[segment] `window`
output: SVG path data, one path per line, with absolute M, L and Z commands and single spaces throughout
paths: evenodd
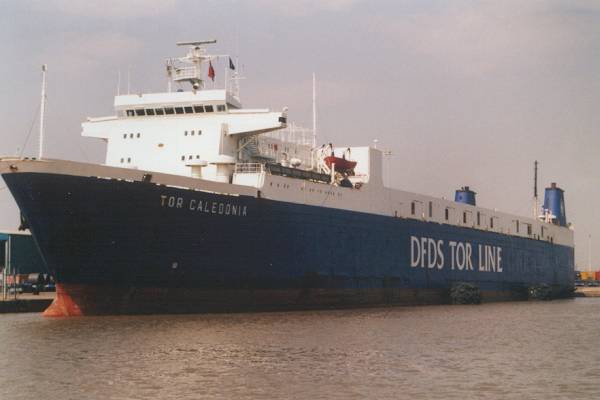
M 196 155 L 196 159 L 200 159 L 200 156 L 198 155 Z
M 429 202 L 429 217 L 431 218 L 433 215 L 433 204 L 430 200 Z
M 516 232 L 519 233 L 519 222 L 517 219 L 516 224 Z
M 530 235 L 532 234 L 532 226 L 531 224 L 527 224 L 527 234 Z
M 190 160 L 194 157 L 191 155 L 189 155 L 188 158 Z
M 155 115 L 155 113 L 154 109 L 146 109 L 146 115 L 151 116 Z
M 477 213 L 477 224 L 478 226 L 481 225 L 481 216 L 479 210 Z
M 131 158 L 128 157 L 127 159 L 127 163 L 130 163 L 131 162 Z
M 132 133 L 130 133 L 129 137 L 132 138 L 134 137 L 134 134 Z
M 217 111 L 220 112 L 225 112 L 226 110 L 226 109 L 225 105 L 219 104 L 221 105 L 217 105 Z
M 191 136 L 194 136 L 195 135 L 195 131 L 193 129 L 191 132 Z
M 166 108 L 165 107 L 165 112 L 167 115 L 171 115 L 174 114 L 174 109 L 170 107 Z
M 137 109 L 135 110 L 136 114 L 136 115 L 140 116 L 144 116 L 145 114 L 145 110 L 143 109 Z
M 127 110 L 126 113 L 128 117 L 132 117 L 136 115 L 135 114 L 134 110 Z
M 178 114 L 183 114 L 184 112 L 184 111 L 183 107 L 175 107 L 175 113 Z
M 493 229 L 494 227 L 494 219 L 492 216 L 490 219 L 490 228 Z
M 445 210 L 445 220 L 448 221 L 449 219 L 449 210 L 447 207 Z
M 201 135 L 202 131 L 200 130 L 198 130 L 197 133 L 199 135 Z
M 120 161 L 120 163 L 124 163 L 124 158 L 121 158 Z
M 184 136 L 187 136 L 188 135 L 188 131 L 185 131 L 184 134 Z
M 198 113 L 203 113 L 204 111 L 204 109 L 202 105 L 197 105 L 193 106 L 195 112 Z
M 192 106 L 186 106 L 185 108 L 184 106 L 185 113 L 192 113 L 194 112 Z
M 206 106 L 205 107 L 205 111 L 208 112 L 213 112 L 213 107 L 212 105 L 208 105 Z
M 544 237 L 545 231 L 544 233 L 544 228 L 542 225 L 541 230 L 541 237 L 544 238 Z
M 127 138 L 127 134 L 123 134 L 123 138 L 126 139 Z
M 181 160 L 184 161 L 185 159 L 185 155 L 183 155 L 182 157 L 181 155 Z
M 463 212 L 463 223 L 466 224 L 467 222 L 467 212 L 465 212 L 467 211 Z
M 157 115 L 164 115 L 164 109 L 160 108 L 159 108 L 155 109 L 156 116 Z
M 139 138 L 141 137 L 141 134 L 139 133 L 137 133 L 136 137 Z
M 411 214 L 414 215 L 415 215 L 415 203 L 413 202 L 411 202 Z

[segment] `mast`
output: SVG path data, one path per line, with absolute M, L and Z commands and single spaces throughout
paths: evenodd
M 539 215 L 539 209 L 538 196 L 537 183 L 538 167 L 538 163 L 537 159 L 534 163 L 534 182 L 533 213 L 533 218 L 537 220 Z
M 316 127 L 316 77 L 314 72 L 313 71 L 312 82 L 312 100 L 313 132 L 313 139 L 312 148 L 315 149 L 316 147 L 317 125 Z
M 38 159 L 42 159 L 43 153 L 44 126 L 44 120 L 46 97 L 46 80 L 47 64 L 42 64 L 42 83 L 41 94 L 40 115 L 39 138 L 39 148 Z

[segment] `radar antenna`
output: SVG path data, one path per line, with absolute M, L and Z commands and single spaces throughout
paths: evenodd
M 207 54 L 205 45 L 217 43 L 215 39 L 210 40 L 183 42 L 178 42 L 176 46 L 188 46 L 189 48 L 187 55 L 183 57 L 167 59 L 166 64 L 167 73 L 169 78 L 169 92 L 171 82 L 189 82 L 195 90 L 204 88 L 204 81 L 202 78 L 202 64 L 213 59 L 223 57 L 219 55 L 213 55 Z

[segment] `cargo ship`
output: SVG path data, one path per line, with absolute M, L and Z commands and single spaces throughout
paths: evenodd
M 454 201 L 385 187 L 382 176 L 383 152 L 371 146 L 355 147 L 317 145 L 315 132 L 289 122 L 287 108 L 280 111 L 242 107 L 239 92 L 239 75 L 232 57 L 207 53 L 210 41 L 177 43 L 187 48 L 186 56 L 167 60 L 168 86 L 166 92 L 117 95 L 114 100 L 115 115 L 88 119 L 82 123 L 82 135 L 106 141 L 106 159 L 103 165 L 51 159 L 1 158 L 0 172 L 21 211 L 23 226 L 29 228 L 47 265 L 56 278 L 57 297 L 44 315 L 63 316 L 106 314 L 171 313 L 252 310 L 280 310 L 396 304 L 426 304 L 451 302 L 456 288 L 475 290 L 483 301 L 525 299 L 543 287 L 551 298 L 570 295 L 574 281 L 574 234 L 566 218 L 563 190 L 554 184 L 546 188 L 544 202 L 530 218 L 477 206 L 475 192 L 467 186 L 456 191 Z

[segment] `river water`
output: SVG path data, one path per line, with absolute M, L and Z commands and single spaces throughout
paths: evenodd
M 600 399 L 600 299 L 582 298 L 548 302 L 522 302 L 487 304 L 478 306 L 427 306 L 303 312 L 161 316 L 90 317 L 65 319 L 48 319 L 36 314 L 0 314 L 0 399 L 272 399 L 567 399 Z

